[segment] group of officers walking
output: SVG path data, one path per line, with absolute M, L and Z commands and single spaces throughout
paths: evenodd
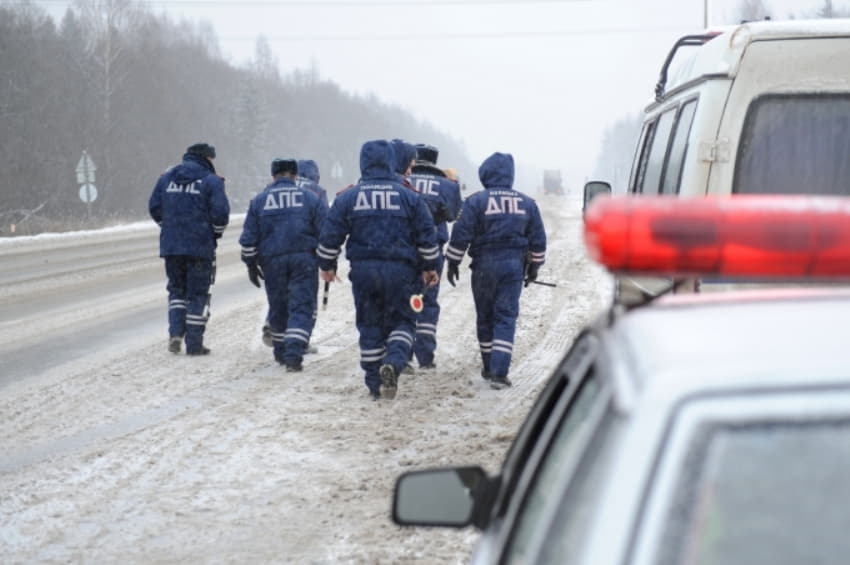
M 259 288 L 264 280 L 268 306 L 266 326 L 276 360 L 290 372 L 301 372 L 316 319 L 319 279 L 328 284 L 338 281 L 337 266 L 344 245 L 348 262 L 364 380 L 372 399 L 395 398 L 399 378 L 415 356 L 420 369 L 435 369 L 436 335 L 440 312 L 439 289 L 446 262 L 447 281 L 454 287 L 463 257 L 468 251 L 483 378 L 498 389 L 512 385 L 508 378 L 521 290 L 535 279 L 545 259 L 546 235 L 539 209 L 533 198 L 513 189 L 514 163 L 511 154 L 495 153 L 483 161 L 478 172 L 484 189 L 463 200 L 458 179 L 451 169 L 437 168 L 437 148 L 396 139 L 366 141 L 360 151 L 360 180 L 339 192 L 329 207 L 315 161 L 280 158 L 271 161 L 272 182 L 250 201 L 239 241 L 249 280 Z M 149 200 L 150 217 L 160 226 L 160 256 L 164 259 L 168 285 L 169 351 L 179 354 L 185 341 L 187 355 L 209 354 L 202 340 L 209 315 L 209 291 L 215 275 L 215 247 L 229 221 L 230 208 L 222 178 L 214 171 L 215 148 L 203 142 L 188 147 L 181 163 L 161 174 Z

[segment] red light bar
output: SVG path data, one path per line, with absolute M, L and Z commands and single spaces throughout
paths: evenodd
M 594 199 L 585 216 L 585 243 L 591 257 L 612 272 L 669 276 L 724 276 L 760 278 L 850 278 L 850 197 L 780 195 L 734 195 L 721 197 L 687 198 L 644 196 L 604 196 Z

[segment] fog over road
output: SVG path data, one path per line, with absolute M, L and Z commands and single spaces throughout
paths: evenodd
M 610 279 L 586 258 L 580 236 L 580 203 L 554 197 L 539 200 L 549 236 L 548 258 L 539 276 L 559 287 L 530 286 L 523 293 L 511 375 L 515 387 L 493 391 L 481 380 L 467 258 L 462 265 L 458 287 L 442 286 L 436 370 L 401 376 L 396 400 L 371 402 L 363 382 L 346 260 L 340 264 L 342 282 L 333 284 L 327 310 L 320 310 L 313 340 L 320 352 L 306 357 L 304 373 L 285 373 L 259 339 L 266 295 L 248 282 L 237 242 L 241 228 L 235 218 L 220 243 L 217 276 L 206 340 L 213 353 L 203 358 L 167 353 L 165 274 L 157 252 L 158 230 L 152 223 L 71 235 L 0 240 L 0 552 L 4 563 L 128 562 L 133 563 L 466 563 L 477 532 L 401 529 L 390 523 L 389 506 L 394 478 L 406 469 L 476 462 L 495 472 L 515 432 L 549 374 L 582 324 L 601 310 L 610 295 Z

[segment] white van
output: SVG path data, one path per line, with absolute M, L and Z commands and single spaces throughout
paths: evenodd
M 684 37 L 677 42 L 662 67 L 654 102 L 647 107 L 627 190 L 633 193 L 699 196 L 710 194 L 764 193 L 850 194 L 850 19 L 746 23 L 718 33 Z
M 677 40 L 662 66 L 653 102 L 646 108 L 627 189 L 628 193 L 693 197 L 712 195 L 766 193 L 837 195 L 850 195 L 850 20 L 821 20 L 747 23 L 700 35 L 689 35 Z M 633 277 L 617 280 L 617 291 L 624 302 L 640 302 L 665 291 L 690 291 L 700 289 L 700 283 L 713 281 L 640 279 Z M 585 185 L 585 204 L 599 192 L 612 191 L 609 183 L 596 181 Z

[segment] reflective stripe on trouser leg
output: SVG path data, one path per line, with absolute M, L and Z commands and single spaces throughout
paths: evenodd
M 491 340 L 487 342 L 479 342 L 479 345 L 482 362 L 482 366 L 485 372 L 489 374 L 490 360 L 493 344 Z
M 399 373 L 409 358 L 410 352 L 413 345 L 414 336 L 412 331 L 404 329 L 399 329 L 391 332 L 387 340 L 387 351 L 384 361 L 394 366 Z
M 438 301 L 440 288 L 440 283 L 424 290 L 423 297 L 423 310 L 417 317 L 416 333 L 413 351 L 420 366 L 433 364 L 437 345 L 436 336 L 436 330 L 440 315 L 440 306 Z M 437 269 L 441 280 L 445 256 L 441 254 L 438 263 Z
M 376 391 L 380 385 L 378 370 L 382 363 L 390 363 L 400 372 L 410 356 L 415 324 L 415 315 L 408 302 L 418 280 L 417 272 L 412 266 L 388 261 L 363 261 L 352 263 L 349 274 L 356 311 L 356 323 L 360 336 L 360 352 L 371 352 L 366 356 L 361 356 L 361 366 L 364 370 L 366 386 Z M 372 356 L 375 351 L 382 348 L 386 350 L 382 361 Z
M 169 302 L 169 310 L 168 314 L 169 326 L 169 336 L 173 337 L 178 336 L 182 338 L 186 332 L 186 319 L 187 301 L 183 299 L 171 299 Z
M 420 366 L 433 364 L 436 347 L 436 324 L 426 323 L 417 320 L 415 340 L 413 347 L 413 351 Z
M 497 293 L 497 297 L 494 305 L 493 328 L 493 349 L 490 361 L 490 374 L 496 376 L 507 376 L 511 364 L 516 323 L 519 312 L 519 298 L 522 288 L 522 278 L 515 281 L 504 281 Z
M 286 363 L 300 364 L 309 342 L 314 323 L 317 302 L 318 282 L 318 267 L 316 259 L 312 254 L 305 253 L 289 254 L 288 259 L 289 266 L 288 281 L 289 290 L 287 310 L 289 315 L 285 335 L 285 353 L 284 358 Z
M 186 296 L 186 269 L 187 257 L 181 256 L 165 256 L 164 263 L 167 278 L 168 304 L 168 329 L 170 337 L 183 337 L 186 332 L 186 311 L 188 303 Z
M 288 276 L 288 266 L 284 256 L 276 256 L 262 262 L 262 267 L 264 272 L 265 282 L 264 286 L 268 304 L 268 313 L 267 320 L 271 333 L 274 359 L 279 363 L 285 363 L 285 335 L 289 317 L 288 307 L 289 301 L 289 290 L 287 282 Z
M 489 360 L 489 366 L 485 366 L 493 376 L 507 376 L 511 361 L 516 319 L 519 311 L 519 298 L 522 288 L 523 278 L 523 269 L 521 261 L 508 260 L 479 264 L 472 274 L 472 282 L 473 294 L 476 307 L 476 327 L 479 344 L 492 344 Z M 482 360 L 486 359 L 482 350 Z
M 211 269 L 211 260 L 200 258 L 190 258 L 187 262 L 187 297 L 188 301 L 186 315 L 186 343 L 187 353 L 199 350 L 203 344 L 203 337 L 208 319 L 209 297 Z

